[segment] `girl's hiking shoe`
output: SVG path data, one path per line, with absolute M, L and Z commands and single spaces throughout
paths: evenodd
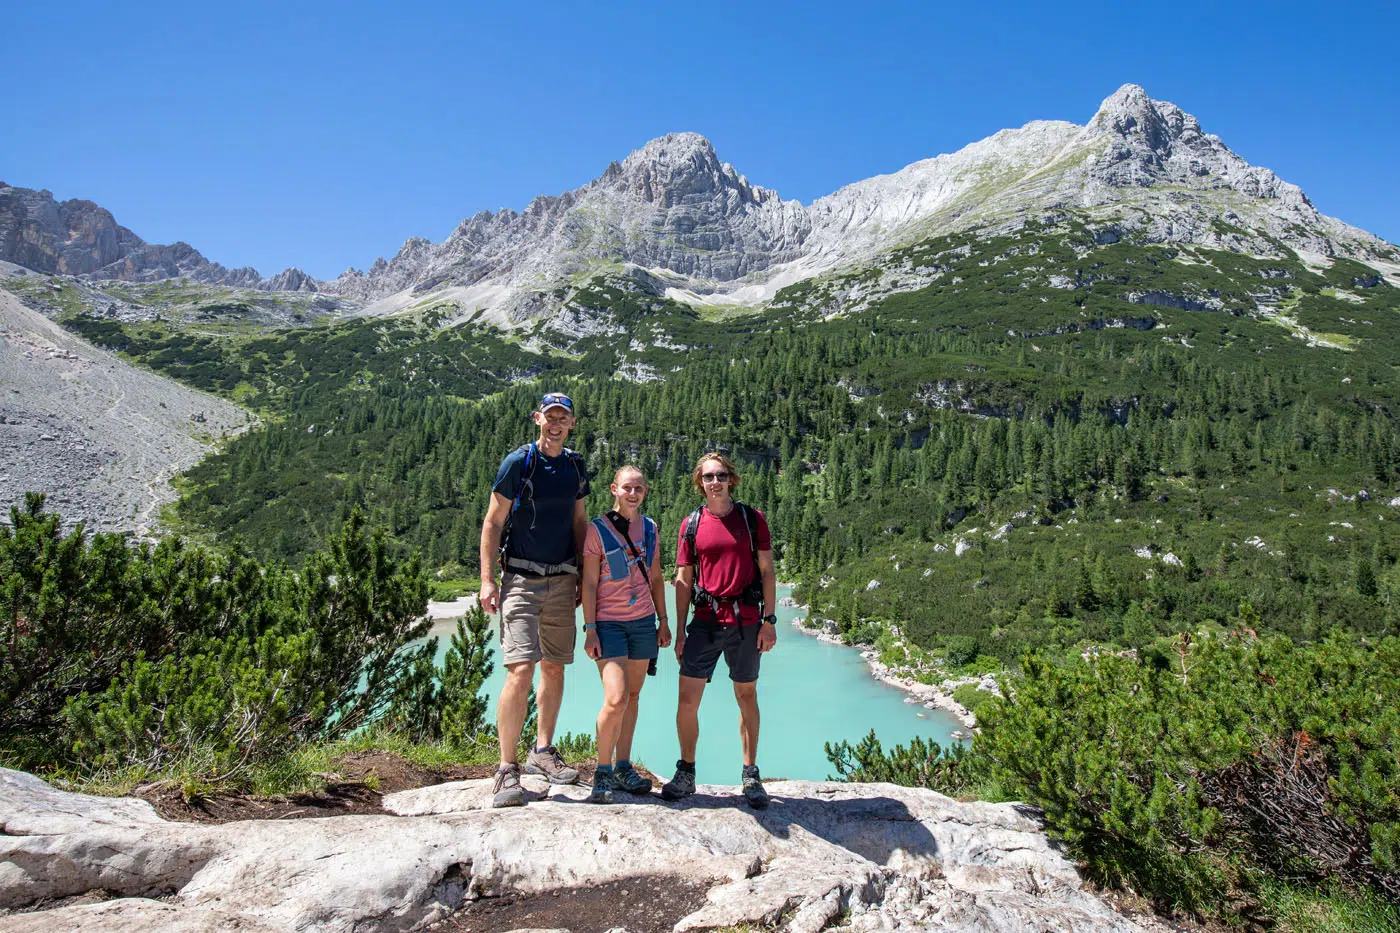
M 769 804 L 769 796 L 762 784 L 758 767 L 754 765 L 745 765 L 742 772 L 742 793 L 752 809 L 766 809 Z
M 618 788 L 617 776 L 612 770 L 595 772 L 592 788 L 586 800 L 591 803 L 601 803 L 610 804 L 614 802 L 614 790 Z
M 545 776 L 551 784 L 572 784 L 578 782 L 579 774 L 577 770 L 567 765 L 555 746 L 551 745 L 540 749 L 532 748 L 527 757 L 523 771 L 528 774 Z
M 525 797 L 520 781 L 519 765 L 513 764 L 498 767 L 493 786 L 492 808 L 496 808 L 512 806 L 522 806 L 525 802 Z
M 635 795 L 645 795 L 650 793 L 653 785 L 652 781 L 641 776 L 631 765 L 628 764 L 616 769 L 612 772 L 616 789 Z
M 672 801 L 678 800 L 691 795 L 695 792 L 695 772 L 693 767 L 687 768 L 678 760 L 676 772 L 672 780 L 664 784 L 661 789 L 661 795 L 665 800 Z

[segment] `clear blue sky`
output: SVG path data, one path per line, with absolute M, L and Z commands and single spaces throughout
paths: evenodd
M 858 179 L 889 171 L 1037 118 L 1087 122 L 1101 100 L 1128 81 L 1193 113 L 1240 155 L 1303 187 L 1321 211 L 1400 242 L 1400 54 L 1400 4 L 1389 3 L 960 3 L 752 3 L 232 3 L 21 3 L 8 6 L 0 32 L 0 73 L 8 108 L 0 129 L 0 180 L 96 201 L 149 242 L 186 241 L 225 266 L 254 265 L 266 276 L 294 264 L 321 278 L 392 255 L 409 235 L 443 240 L 460 220 L 482 209 L 523 208 L 533 196 L 579 187 L 650 138 L 672 131 L 701 131 L 750 180 L 806 202 Z

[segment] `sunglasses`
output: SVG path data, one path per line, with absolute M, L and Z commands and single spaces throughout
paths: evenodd
M 717 472 L 702 473 L 701 479 L 705 482 L 723 482 L 730 480 L 730 473 L 726 471 L 717 471 Z
M 540 409 L 542 410 L 548 407 L 561 405 L 572 412 L 573 407 L 573 403 L 570 397 L 561 393 L 551 393 L 543 396 L 540 403 Z

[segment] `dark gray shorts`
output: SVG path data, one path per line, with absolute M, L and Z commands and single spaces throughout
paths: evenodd
M 707 621 L 691 621 L 687 627 L 680 668 L 681 676 L 710 680 L 720 655 L 724 655 L 730 678 L 734 683 L 753 683 L 759 678 L 760 654 L 757 643 L 758 625 L 720 625 Z

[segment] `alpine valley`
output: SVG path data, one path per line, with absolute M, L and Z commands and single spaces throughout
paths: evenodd
M 0 293 L 7 315 L 0 400 L 0 483 L 14 502 L 28 489 L 65 497 L 64 520 L 142 531 L 163 501 L 166 529 L 267 562 L 299 566 L 358 513 L 446 580 L 475 578 L 481 521 L 501 454 L 530 438 L 526 416 L 544 388 L 571 392 L 582 416 L 571 440 L 594 473 L 590 515 L 610 504 L 606 480 L 623 462 L 642 464 L 652 481 L 648 508 L 668 539 L 696 502 L 688 474 L 699 453 L 721 448 L 742 464 L 740 496 L 770 516 L 781 573 L 829 634 L 872 647 L 890 669 L 933 685 L 961 675 L 966 706 L 990 704 L 973 755 L 995 756 L 971 771 L 946 756 L 915 762 L 870 746 L 832 750 L 841 773 L 975 794 L 989 786 L 1034 803 L 1098 876 L 1209 915 L 1250 884 L 1240 864 L 1280 866 L 1277 877 L 1331 879 L 1400 898 L 1400 780 L 1394 758 L 1395 712 L 1370 709 L 1400 683 L 1400 279 L 1400 248 L 1317 210 L 1300 188 L 1242 159 L 1185 111 L 1129 83 L 1108 97 L 1084 124 L 1039 120 L 801 204 L 750 182 L 700 135 L 680 132 L 648 142 L 580 189 L 464 220 L 443 243 L 410 238 L 394 257 L 324 282 L 291 268 L 270 277 L 213 263 L 187 244 L 149 245 L 97 205 L 0 184 Z M 169 490 L 108 437 L 91 447 L 95 403 L 77 359 L 99 360 L 113 374 L 103 410 L 135 406 L 147 433 L 179 437 L 189 465 Z M 1301 798 L 1247 813 L 1244 789 L 1286 772 L 1288 741 L 1328 815 L 1307 823 Z M 1047 718 L 976 688 L 977 676 L 1012 669 Z M 1186 696 L 1193 677 L 1244 686 L 1220 708 Z M 1151 722 L 1158 731 L 1091 760 L 1099 738 Z M 1286 715 L 1256 690 L 1265 677 L 1298 687 Z M 1105 704 L 1054 717 L 1090 694 Z M 1165 748 L 1183 765 L 1173 772 L 1152 755 Z M 1325 680 L 1352 692 L 1307 692 Z

